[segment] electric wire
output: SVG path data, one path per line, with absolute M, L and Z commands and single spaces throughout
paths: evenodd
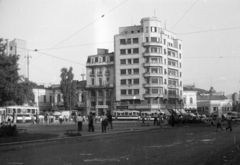
M 171 29 L 172 30 L 181 20 L 191 9 L 197 2 L 199 0 L 196 0 L 194 3 L 183 15 Z

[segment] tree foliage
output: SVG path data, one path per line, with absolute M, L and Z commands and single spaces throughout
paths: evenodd
M 66 109 L 70 109 L 75 106 L 77 102 L 76 101 L 77 97 L 76 96 L 76 82 L 72 79 L 74 78 L 74 74 L 72 72 L 73 70 L 71 66 L 69 69 L 69 71 L 67 68 L 63 68 L 61 69 L 61 73 L 60 77 L 61 77 L 60 89 L 63 95 L 64 105 Z
M 30 82 L 26 79 L 20 76 L 19 77 L 18 70 L 19 70 L 18 65 L 19 56 L 17 55 L 10 55 L 6 54 L 7 45 L 8 44 L 4 43 L 4 40 L 0 38 L 0 106 L 11 105 L 21 105 L 25 102 L 28 102 L 34 98 L 32 89 L 36 84 L 32 82 Z

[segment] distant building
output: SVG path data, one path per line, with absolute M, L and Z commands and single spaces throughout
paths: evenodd
M 216 92 L 216 91 L 212 86 L 209 91 L 203 89 L 197 88 L 194 86 L 186 86 L 188 87 L 184 87 L 184 93 L 189 93 L 186 91 L 190 91 L 191 95 L 188 99 L 189 99 L 189 102 L 186 103 L 186 107 L 185 108 L 185 103 L 184 106 L 186 111 L 188 112 L 197 113 L 201 114 L 212 115 L 212 114 L 217 115 L 221 118 L 222 114 L 226 114 L 231 111 L 232 111 L 232 99 L 230 99 L 224 95 L 224 92 Z M 193 91 L 197 92 L 196 93 L 196 95 L 197 109 L 195 109 L 187 108 L 188 107 L 191 100 L 190 99 L 192 96 L 193 104 L 194 102 Z
M 107 113 L 107 112 L 112 110 L 114 97 L 114 76 L 115 78 L 114 71 L 114 53 L 108 53 L 108 49 L 98 49 L 97 54 L 88 56 L 86 67 L 87 77 L 86 83 L 87 97 L 87 110 L 86 110 L 88 114 L 91 112 L 96 115 L 99 116 Z
M 174 33 L 162 28 L 161 23 L 156 17 L 141 18 L 141 25 L 134 26 L 120 27 L 118 34 L 114 36 L 115 68 L 115 93 L 116 109 L 124 109 L 144 111 L 174 109 L 182 109 L 182 103 L 183 90 L 182 81 L 182 42 Z
M 195 113 L 197 109 L 197 92 L 198 92 L 195 88 L 194 86 L 184 86 L 183 89 L 183 98 L 184 110 L 187 112 L 191 113 Z
M 51 84 L 47 86 L 41 85 L 38 86 L 33 89 L 34 97 L 34 101 L 35 105 L 39 106 L 40 112 L 51 111 L 51 112 L 58 111 L 66 110 L 64 104 L 63 95 L 61 92 L 60 88 L 60 84 Z M 85 88 L 86 82 L 85 80 L 83 81 L 76 81 L 76 85 L 77 105 L 73 105 L 71 109 L 74 110 L 81 112 L 82 115 L 86 115 L 86 93 Z
M 19 39 L 15 39 L 13 40 L 8 42 L 8 45 L 7 54 L 12 55 L 17 55 L 19 56 L 19 60 L 18 62 L 19 66 L 18 66 L 20 70 L 18 71 L 19 73 L 19 75 L 21 75 L 25 77 L 29 76 L 27 75 L 27 46 L 26 41 Z

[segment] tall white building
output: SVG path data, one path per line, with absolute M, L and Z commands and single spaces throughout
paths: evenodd
M 26 41 L 19 39 L 13 39 L 15 40 L 9 41 L 8 46 L 8 54 L 10 54 L 15 55 L 15 54 L 19 55 L 19 62 L 18 60 L 19 68 L 20 70 L 18 71 L 20 76 L 21 75 L 25 77 L 29 76 L 28 75 L 27 70 L 27 48 Z
M 182 104 L 183 87 L 182 86 L 182 42 L 174 33 L 162 28 L 161 23 L 156 17 L 149 17 L 147 18 L 143 18 L 140 25 L 134 26 L 120 27 L 119 32 L 114 38 L 115 65 L 115 90 L 117 109 L 134 109 L 142 111 L 165 109 L 180 109 Z

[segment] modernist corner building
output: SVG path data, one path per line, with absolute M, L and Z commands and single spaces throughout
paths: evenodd
M 173 109 L 183 109 L 182 104 L 183 87 L 182 86 L 182 42 L 175 34 L 163 28 L 160 21 L 155 16 L 141 19 L 140 25 L 128 26 L 119 28 L 119 33 L 114 36 L 114 53 L 112 54 L 104 53 L 108 56 L 112 56 L 113 62 L 110 60 L 107 64 L 103 59 L 102 55 L 89 56 L 87 64 L 87 88 L 91 90 L 93 97 L 88 100 L 94 99 L 96 92 L 92 92 L 93 89 L 98 90 L 99 86 L 105 90 L 111 90 L 111 98 L 113 98 L 110 110 L 128 110 L 151 111 Z M 107 77 L 97 75 L 95 67 L 97 67 L 98 72 L 107 71 L 106 66 L 112 74 Z M 97 104 L 103 102 L 100 102 L 95 99 L 91 104 L 91 108 L 102 107 Z M 105 82 L 109 82 L 109 85 L 102 85 L 105 78 Z M 102 108 L 109 108 L 109 106 L 103 105 Z M 103 101 L 104 104 L 107 102 Z

